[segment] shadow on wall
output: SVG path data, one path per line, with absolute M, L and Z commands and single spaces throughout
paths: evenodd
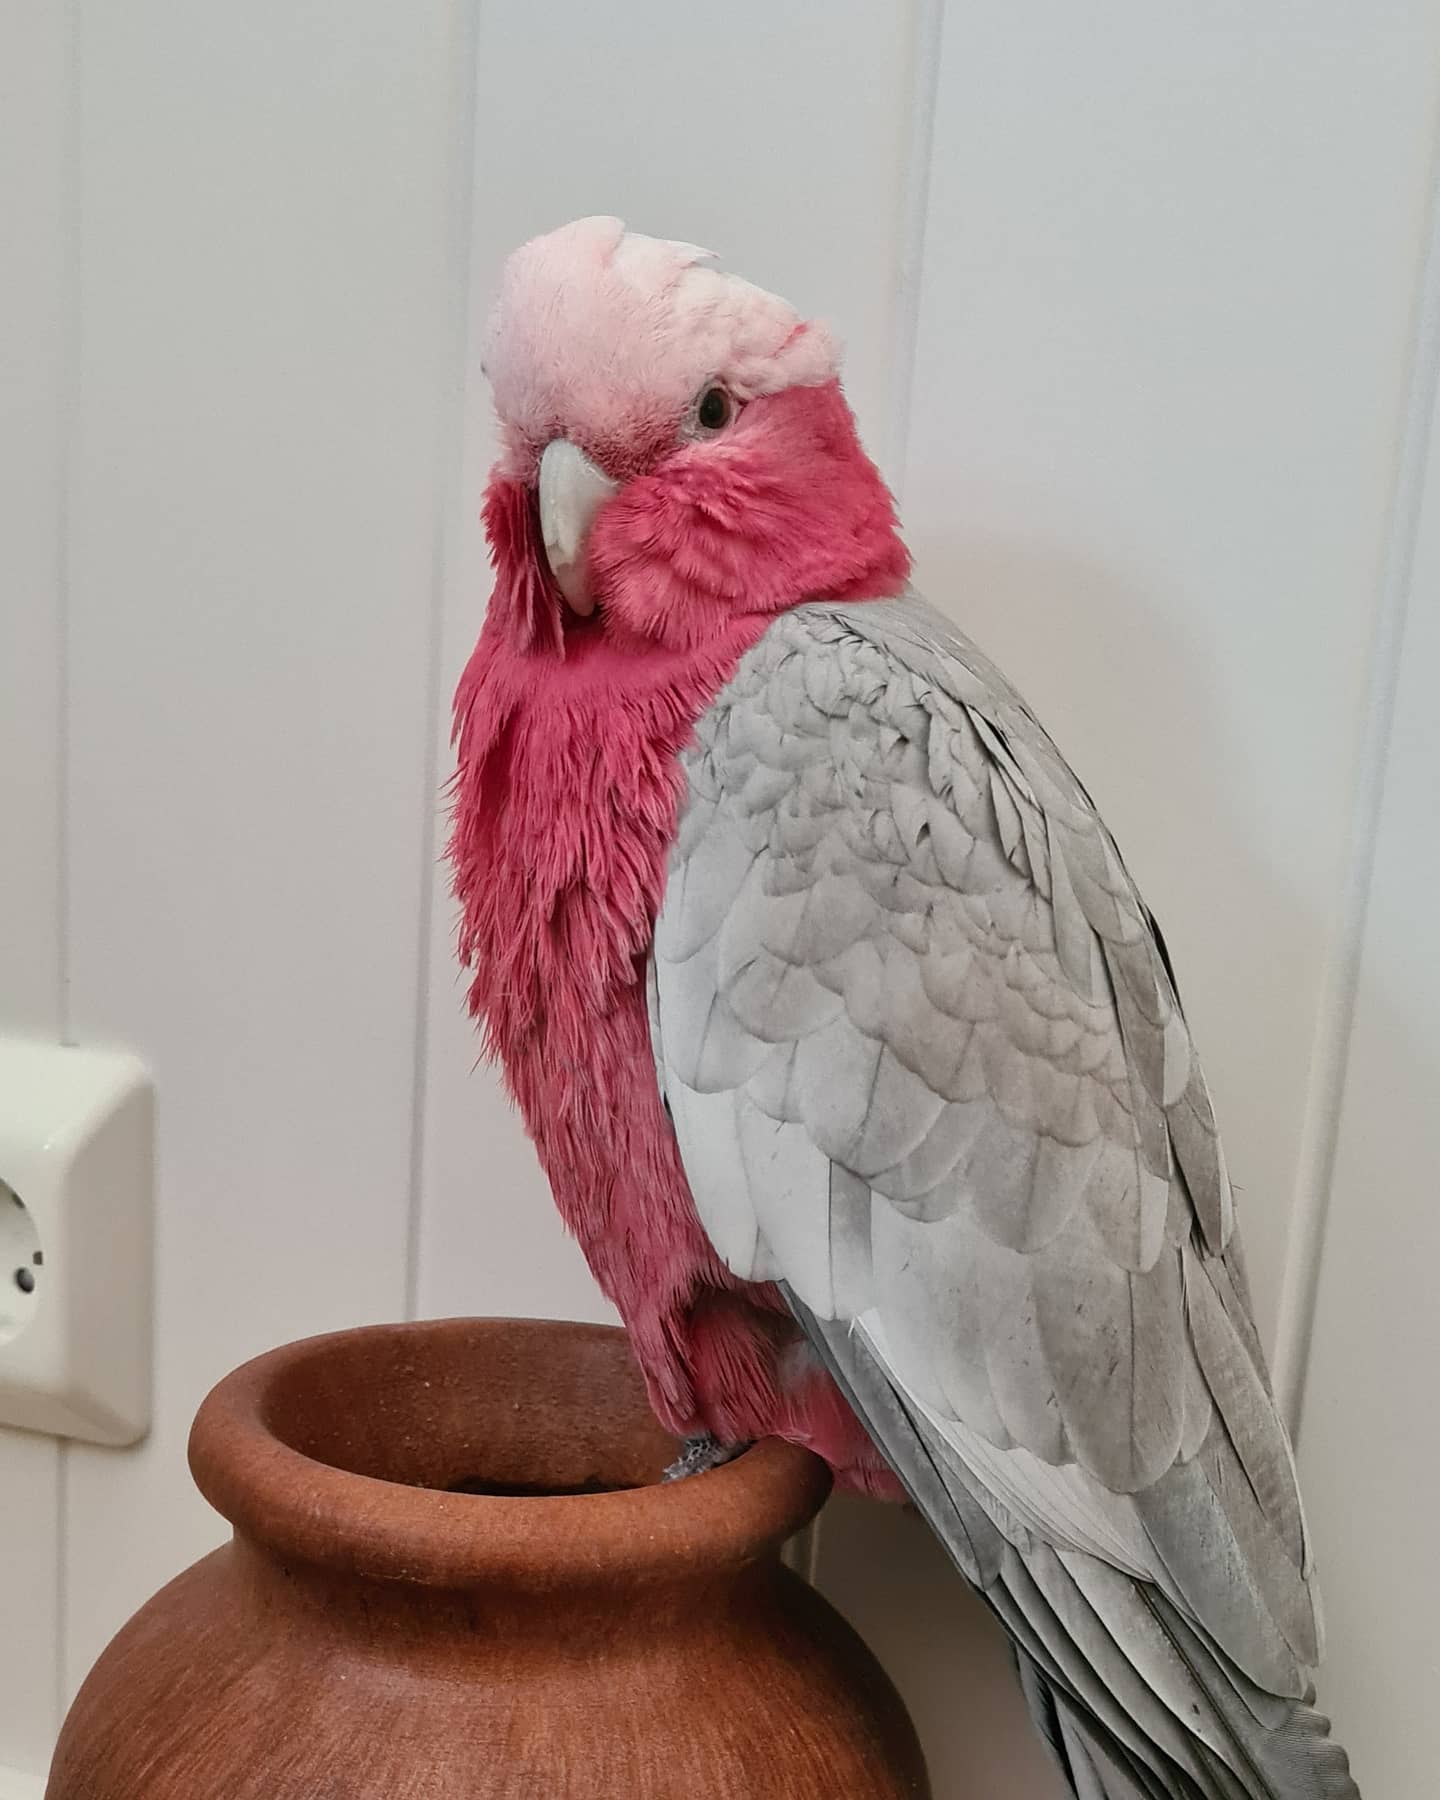
M 1311 1344 L 1307 1356 L 1297 1455 L 1324 1609 L 1326 1656 L 1317 1683 L 1321 1708 L 1330 1715 L 1364 1796 L 1416 1797 L 1435 1792 L 1433 1743 L 1415 1723 L 1432 1701 L 1436 1666 L 1433 1597 L 1437 1580 L 1434 1532 L 1436 1370 L 1440 1367 L 1440 1317 L 1434 1304 L 1434 1274 L 1440 1243 L 1435 1207 L 1436 1096 L 1440 1094 L 1440 1058 L 1425 974 L 1406 986 L 1404 963 L 1415 946 L 1395 929 L 1403 923 L 1373 897 L 1364 976 L 1350 1052 Z M 1430 1545 L 1429 1557 L 1416 1559 L 1416 1545 Z
M 824 1512 L 818 1585 L 864 1636 L 900 1689 L 925 1747 L 935 1800 L 1070 1800 L 1069 1792 L 1030 1721 L 1015 1675 L 1007 1637 L 959 1575 L 923 1520 L 911 1510 L 841 1495 Z

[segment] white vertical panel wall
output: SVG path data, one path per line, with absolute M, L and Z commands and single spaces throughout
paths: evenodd
M 971 1 L 945 10 L 905 497 L 921 578 L 996 653 L 1037 705 L 1097 796 L 1164 925 L 1215 1091 L 1237 1185 L 1262 1322 L 1273 1337 L 1287 1255 L 1308 1262 L 1289 1234 L 1292 1200 L 1313 1224 L 1311 1184 L 1326 1172 L 1308 1153 L 1335 1098 L 1323 1078 L 1356 769 L 1408 388 L 1435 142 L 1440 15 L 1424 4 L 1164 8 L 1111 3 L 1098 30 L 1093 10 Z M 1321 1687 L 1346 1732 L 1362 1709 L 1340 1657 Z M 1288 1365 L 1306 1314 L 1303 1281 L 1288 1291 L 1279 1353 Z M 1346 1536 L 1320 1524 L 1319 1557 L 1358 1579 Z M 1315 1467 L 1312 1502 L 1327 1520 L 1331 1469 Z M 1419 1800 L 1418 1780 L 1373 1791 Z
M 67 1686 L 73 1687 L 125 1613 L 218 1533 L 184 1476 L 185 1429 L 202 1393 L 226 1367 L 276 1340 L 354 1320 L 399 1316 L 405 1304 L 418 982 L 431 738 L 429 685 L 444 424 L 456 380 L 454 155 L 464 59 L 463 12 L 452 0 L 261 0 L 239 8 L 134 0 L 83 5 L 80 33 L 81 324 L 69 521 L 68 859 L 71 1026 L 81 1041 L 126 1041 L 153 1066 L 159 1113 L 156 1430 L 133 1454 L 69 1450 L 63 1554 Z
M 991 650 L 1032 700 L 1095 794 L 1164 925 L 1221 1112 L 1264 1324 L 1273 1322 L 1306 1118 L 1307 1083 L 1335 917 L 1400 421 L 1404 415 L 1440 76 L 1440 17 L 1428 4 L 1168 7 L 1115 0 L 1101 8 L 964 0 L 943 11 L 903 503 L 920 583 Z M 991 1744 L 942 1727 L 947 1702 L 912 1628 L 874 1588 L 877 1560 L 939 1561 L 897 1521 L 880 1517 L 826 1547 L 834 1581 L 859 1588 L 895 1655 L 913 1661 L 955 1793 L 996 1791 Z
M 5 245 L 0 278 L 0 641 L 0 1028 L 53 1040 L 63 1034 L 60 819 L 59 815 L 63 493 L 73 217 L 70 196 L 73 74 L 71 20 L 67 7 L 40 0 L 0 8 L 0 209 Z M 0 1758 L 29 1771 L 44 1767 L 59 1713 L 58 1620 L 59 1454 L 52 1441 L 0 1430 Z
M 1336 900 L 1422 255 L 1440 71 L 1440 15 L 1428 0 L 1312 0 L 1305 6 L 1228 0 L 1194 9 L 1112 0 L 1098 11 L 1057 1 L 966 0 L 946 12 L 906 493 L 921 578 L 967 620 L 1031 699 L 1092 789 L 1165 930 L 1221 1114 L 1262 1315 L 1272 1322 L 1305 1109 L 1308 1054 Z
M 1414 393 L 1415 409 L 1393 526 L 1392 591 L 1393 662 L 1377 671 L 1376 696 L 1385 725 L 1356 838 L 1373 826 L 1375 850 L 1366 902 L 1335 1156 L 1329 1223 L 1306 1384 L 1300 1460 L 1315 1530 L 1328 1558 L 1326 1596 L 1331 1652 L 1327 1681 L 1356 1760 L 1376 1796 L 1421 1796 L 1434 1791 L 1435 1757 L 1426 1741 L 1440 1663 L 1434 1616 L 1440 1573 L 1435 1524 L 1440 1458 L 1434 1426 L 1440 1337 L 1434 1273 L 1440 1265 L 1440 1216 L 1436 1196 L 1440 1151 L 1440 959 L 1434 941 L 1440 872 L 1440 452 L 1440 236 L 1436 232 Z
M 1374 802 L 1379 764 L 1365 759 L 1368 662 L 1404 510 L 1395 507 L 1440 95 L 1440 17 L 1421 0 L 1226 0 L 1207 9 L 985 0 L 743 0 L 733 7 L 511 0 L 261 0 L 247 8 L 22 0 L 0 15 L 0 208 L 5 219 L 0 577 L 0 769 L 8 868 L 0 903 L 0 1026 L 130 1045 L 152 1062 L 161 1101 L 156 1430 L 120 1455 L 0 1435 L 0 1765 L 40 1769 L 64 1693 L 136 1603 L 217 1534 L 183 1473 L 184 1429 L 202 1391 L 227 1365 L 281 1337 L 410 1310 L 604 1313 L 460 1011 L 434 796 L 447 767 L 448 694 L 477 629 L 487 577 L 474 513 L 492 443 L 472 332 L 513 242 L 585 210 L 699 241 L 839 327 L 866 436 L 899 487 L 922 582 L 1010 666 L 1096 791 L 1166 926 L 1221 1105 L 1268 1327 L 1302 1353 L 1312 1245 L 1290 1233 L 1331 1218 L 1302 1451 L 1338 1642 L 1326 1692 L 1379 1794 L 1422 1800 L 1420 1764 L 1390 1746 L 1425 1695 L 1424 1608 L 1404 1617 L 1426 1549 L 1425 1466 L 1404 1442 L 1437 1352 L 1423 1286 L 1408 1295 L 1410 1385 L 1388 1385 L 1389 1281 L 1425 1265 L 1408 1240 L 1429 1192 L 1424 1079 L 1440 1052 L 1404 947 L 1420 938 L 1439 770 L 1424 708 L 1439 669 L 1432 612 L 1412 610 L 1333 1187 L 1323 1190 L 1354 925 L 1352 793 Z M 831 1511 L 819 1574 L 896 1671 L 926 1736 L 939 1799 L 1054 1795 L 995 1639 L 913 1519 L 853 1504 Z M 1344 1526 L 1365 1510 L 1388 1517 L 1375 1600 L 1369 1551 Z M 1440 571 L 1426 537 L 1415 592 Z

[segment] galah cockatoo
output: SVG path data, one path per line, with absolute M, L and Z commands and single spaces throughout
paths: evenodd
M 452 851 L 472 1005 L 536 1144 L 564 1218 L 627 1327 L 655 1408 L 695 1470 L 766 1434 L 810 1446 L 845 1488 L 912 1500 L 1011 1635 L 1028 1704 L 1080 1800 L 1333 1800 L 1358 1793 L 1308 1684 L 1321 1647 L 1311 1555 L 1290 1448 L 1255 1331 L 1214 1114 L 1159 933 L 1088 795 L 1011 684 L 953 624 L 912 592 L 890 493 L 859 443 L 828 332 L 695 249 L 590 217 L 526 244 L 507 261 L 485 344 L 502 445 L 483 508 L 497 578 L 485 623 L 457 696 L 458 775 Z

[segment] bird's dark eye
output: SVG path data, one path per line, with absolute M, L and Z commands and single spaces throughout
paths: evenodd
M 718 432 L 731 422 L 734 412 L 734 402 L 723 387 L 713 386 L 704 392 L 699 401 L 696 412 L 696 420 L 699 427 L 706 432 Z

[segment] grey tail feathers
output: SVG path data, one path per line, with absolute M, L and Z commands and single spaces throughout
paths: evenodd
M 1052 1687 L 1035 1663 L 1017 1648 L 1015 1656 L 1022 1691 L 1033 1720 L 1079 1800 L 1171 1800 L 1177 1790 L 1159 1780 L 1152 1770 L 1128 1756 L 1121 1746 L 1103 1745 L 1096 1724 L 1085 1719 L 1067 1693 Z
M 1232 1736 L 1231 1755 L 1223 1758 L 1195 1739 L 1183 1768 L 1155 1744 L 1144 1758 L 1113 1736 L 1077 1696 L 1052 1681 L 1023 1651 L 1016 1650 L 1021 1686 L 1032 1717 L 1079 1800 L 1286 1800 L 1359 1800 L 1343 1748 L 1329 1740 L 1329 1721 L 1306 1705 L 1291 1701 L 1287 1721 L 1277 1729 L 1260 1726 L 1253 1718 Z
M 1006 1539 L 926 1420 L 912 1410 L 848 1325 L 819 1319 L 786 1287 L 786 1300 L 826 1366 L 962 1574 L 1003 1624 L 1015 1645 L 1021 1684 L 1033 1719 L 1078 1800 L 1360 1800 L 1344 1750 L 1329 1738 L 1329 1722 L 1305 1701 L 1282 1699 L 1258 1688 L 1155 1588 L 1137 1581 L 1120 1582 L 1122 1616 L 1097 1612 L 1058 1556 L 1045 1545 L 1023 1551 Z M 1188 1710 L 1207 1727 L 1204 1739 L 1159 1698 L 1126 1656 L 1124 1620 L 1132 1606 L 1137 1643 L 1159 1627 L 1191 1677 Z

